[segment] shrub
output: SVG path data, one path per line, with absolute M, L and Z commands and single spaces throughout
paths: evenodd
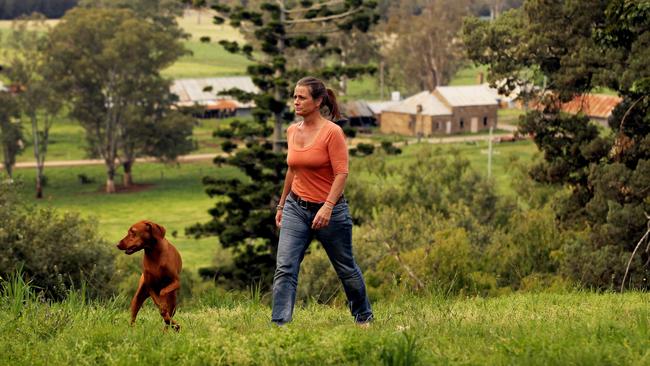
M 559 263 L 558 259 L 559 251 L 566 240 L 555 221 L 554 214 L 550 208 L 539 210 L 532 210 L 516 214 L 510 221 L 509 227 L 493 235 L 491 243 L 486 248 L 487 266 L 491 272 L 498 274 L 501 286 L 511 286 L 516 289 L 521 288 L 523 279 L 532 275 L 537 275 L 557 273 Z
M 343 126 L 343 131 L 346 137 L 351 138 L 357 137 L 356 136 L 357 132 L 355 128 L 347 126 L 345 126 L 344 128 Z
M 398 155 L 402 153 L 402 150 L 394 146 L 392 142 L 385 140 L 381 142 L 381 146 L 385 153 L 389 155 Z
M 77 214 L 67 213 L 61 214 L 52 209 L 38 209 L 19 202 L 15 187 L 8 185 L 1 185 L 0 191 L 0 275 L 7 279 L 21 268 L 26 281 L 31 281 L 31 285 L 41 290 L 47 298 L 58 299 L 64 298 L 69 289 L 79 289 L 85 284 L 89 296 L 94 297 L 108 295 L 113 292 L 111 277 L 113 273 L 113 256 L 110 252 L 110 245 L 98 235 L 96 226 L 90 221 L 80 218 Z
M 356 148 L 357 154 L 360 154 L 365 156 L 373 154 L 374 150 L 374 145 L 370 144 L 363 143 L 359 143 Z

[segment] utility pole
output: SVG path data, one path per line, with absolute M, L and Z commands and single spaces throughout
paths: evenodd
M 423 136 L 422 116 L 422 112 L 423 108 L 421 104 L 416 105 L 416 112 L 415 131 L 417 136 L 417 140 L 418 144 L 421 142 L 422 134 Z
M 489 180 L 491 177 L 492 159 L 493 147 L 492 149 L 493 130 L 493 126 L 491 126 L 489 130 L 488 149 L 488 157 L 487 174 Z
M 380 72 L 380 100 L 384 100 L 384 62 L 382 59 L 379 64 Z

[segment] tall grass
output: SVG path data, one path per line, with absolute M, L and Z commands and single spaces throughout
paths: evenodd
M 22 268 L 20 268 L 17 273 L 11 274 L 8 279 L 3 279 L 0 275 L 0 297 L 2 305 L 6 308 L 8 312 L 12 317 L 16 318 L 20 316 L 25 306 L 30 303 L 34 302 L 36 298 L 36 294 L 32 286 L 29 281 L 25 281 L 22 274 Z
M 650 363 L 650 310 L 647 293 L 632 292 L 624 294 L 583 292 L 518 294 L 495 298 L 446 298 L 436 295 L 417 297 L 406 294 L 399 299 L 372 302 L 376 320 L 369 328 L 356 327 L 345 306 L 326 306 L 315 304 L 297 304 L 293 323 L 283 327 L 270 326 L 270 307 L 260 297 L 260 292 L 253 288 L 250 293 L 237 294 L 214 290 L 205 291 L 194 300 L 179 308 L 175 317 L 183 327 L 180 333 L 165 332 L 161 317 L 149 301 L 145 304 L 134 327 L 129 326 L 128 301 L 120 297 L 103 300 L 89 300 L 83 293 L 83 288 L 71 291 L 62 302 L 46 302 L 39 299 L 27 283 L 18 281 L 10 286 L 5 278 L 0 296 L 0 365 L 126 364 L 303 365 L 351 364 L 360 365 L 502 365 L 506 364 L 527 365 L 641 365 Z

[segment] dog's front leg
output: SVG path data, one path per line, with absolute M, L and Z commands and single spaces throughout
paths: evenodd
M 144 281 L 144 273 L 140 279 L 138 288 L 131 302 L 130 308 L 131 312 L 131 325 L 134 325 L 137 315 L 140 309 L 144 302 L 149 296 L 149 292 L 146 288 Z
M 160 296 L 163 297 L 180 288 L 180 279 L 176 278 L 167 286 L 163 288 L 160 292 Z

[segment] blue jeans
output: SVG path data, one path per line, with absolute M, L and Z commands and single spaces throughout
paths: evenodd
M 308 247 L 314 237 L 320 241 L 328 256 L 344 288 L 350 310 L 356 322 L 366 322 L 372 319 L 373 315 L 366 292 L 366 287 L 360 270 L 353 257 L 352 248 L 352 222 L 347 203 L 343 200 L 334 206 L 329 225 L 317 230 L 311 229 L 312 222 L 318 210 L 302 208 L 292 197 L 288 195 L 283 210 L 273 287 L 273 298 L 272 319 L 274 323 L 283 324 L 291 321 L 295 302 L 299 268 Z

